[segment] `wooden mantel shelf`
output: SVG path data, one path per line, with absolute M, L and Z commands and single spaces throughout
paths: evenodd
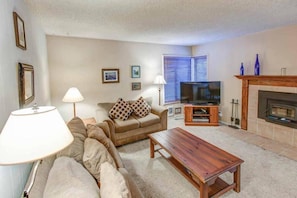
M 237 78 L 245 81 L 249 81 L 249 84 L 252 85 L 258 85 L 277 86 L 282 86 L 293 87 L 297 87 L 297 76 L 289 75 L 284 76 L 270 75 L 257 76 L 251 75 L 243 75 L 245 76 L 236 75 L 235 77 Z
M 258 76 L 250 75 L 246 75 L 240 76 L 242 75 L 236 75 L 235 77 L 242 80 L 242 108 L 241 115 L 242 113 L 241 120 L 242 118 L 241 127 L 242 129 L 247 130 L 247 126 L 248 108 L 248 95 L 249 85 L 254 85 L 275 86 L 296 87 L 297 87 L 297 76 L 289 75 L 284 76 L 270 75 L 262 75 Z

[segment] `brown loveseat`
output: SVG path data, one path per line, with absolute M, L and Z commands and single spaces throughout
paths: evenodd
M 96 123 L 95 118 L 82 120 L 76 116 L 67 124 L 74 137 L 74 142 L 66 148 L 58 153 L 44 159 L 37 170 L 35 181 L 29 193 L 25 193 L 29 188 L 31 180 L 33 176 L 32 171 L 26 185 L 24 193 L 26 197 L 35 198 L 57 198 L 78 197 L 99 198 L 110 197 L 116 192 L 121 192 L 122 197 L 137 198 L 142 198 L 143 196 L 141 192 L 125 168 L 121 158 L 116 148 L 108 137 L 110 133 L 109 128 L 107 123 Z M 103 169 L 103 164 L 105 168 Z
M 98 109 L 96 113 L 96 118 L 97 122 L 107 122 L 110 128 L 110 138 L 115 145 L 118 146 L 129 143 L 139 140 L 147 138 L 147 134 L 167 129 L 167 108 L 160 106 L 156 105 L 152 105 L 151 98 L 147 99 L 144 99 L 150 107 L 151 109 L 147 116 L 141 117 L 133 113 L 129 116 L 127 120 L 124 120 L 110 117 L 110 110 L 114 107 L 115 103 L 98 103 Z M 128 101 L 130 105 L 136 102 L 134 101 Z

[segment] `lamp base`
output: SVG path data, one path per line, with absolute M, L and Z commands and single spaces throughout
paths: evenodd
M 29 194 L 31 189 L 32 189 L 33 184 L 34 184 L 37 172 L 39 166 L 42 162 L 42 160 L 39 160 L 35 162 L 32 168 L 32 170 L 29 177 L 30 181 L 29 185 L 28 186 L 24 191 L 23 194 L 23 198 L 29 198 Z

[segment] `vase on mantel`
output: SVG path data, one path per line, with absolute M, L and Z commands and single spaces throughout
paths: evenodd
M 256 58 L 254 70 L 254 75 L 258 76 L 259 74 L 260 76 L 260 66 L 258 54 L 256 54 Z
M 241 64 L 240 71 L 240 75 L 243 76 L 244 74 L 244 67 L 242 62 Z

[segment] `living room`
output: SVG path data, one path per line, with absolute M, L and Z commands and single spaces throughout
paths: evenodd
M 285 67 L 288 75 L 296 75 L 297 71 L 295 66 L 297 62 L 295 53 L 297 49 L 297 22 L 292 21 L 291 25 L 275 28 L 271 28 L 259 32 L 218 41 L 193 46 L 183 45 L 172 45 L 96 39 L 46 35 L 39 22 L 23 0 L 5 1 L 1 2 L 0 37 L 1 49 L 0 58 L 0 84 L 1 88 L 0 105 L 1 112 L 0 123 L 2 129 L 11 111 L 19 108 L 17 69 L 17 62 L 27 63 L 34 66 L 35 74 L 35 99 L 28 107 L 35 103 L 42 105 L 55 105 L 67 122 L 73 117 L 71 104 L 63 103 L 62 99 L 68 88 L 74 86 L 78 87 L 85 98 L 83 102 L 77 104 L 77 114 L 82 117 L 94 117 L 98 102 L 115 101 L 120 96 L 127 100 L 136 99 L 140 96 L 147 97 L 153 97 L 153 102 L 158 103 L 158 87 L 152 83 L 155 76 L 162 73 L 162 55 L 166 54 L 190 56 L 201 55 L 208 55 L 208 80 L 218 80 L 222 82 L 222 96 L 220 109 L 222 113 L 221 122 L 229 124 L 231 115 L 231 102 L 233 98 L 241 100 L 241 81 L 233 76 L 239 74 L 240 63 L 244 62 L 246 69 L 246 74 L 252 75 L 256 54 L 260 54 L 261 75 L 281 75 L 281 68 Z M 31 167 L 30 165 L 19 165 L 15 166 L 0 166 L 0 194 L 9 197 L 19 197 Z M 27 49 L 23 50 L 15 46 L 13 19 L 12 14 L 15 10 L 25 22 Z M 120 72 L 120 83 L 102 84 L 101 72 L 102 68 L 118 68 Z M 136 80 L 141 83 L 141 90 L 131 91 L 131 83 L 136 81 L 131 77 L 130 70 L 131 65 L 141 65 L 141 78 Z M 284 88 L 289 92 L 296 92 L 296 88 Z M 297 147 L 297 134 L 292 144 Z M 297 6 L 293 3 L 292 7 Z

